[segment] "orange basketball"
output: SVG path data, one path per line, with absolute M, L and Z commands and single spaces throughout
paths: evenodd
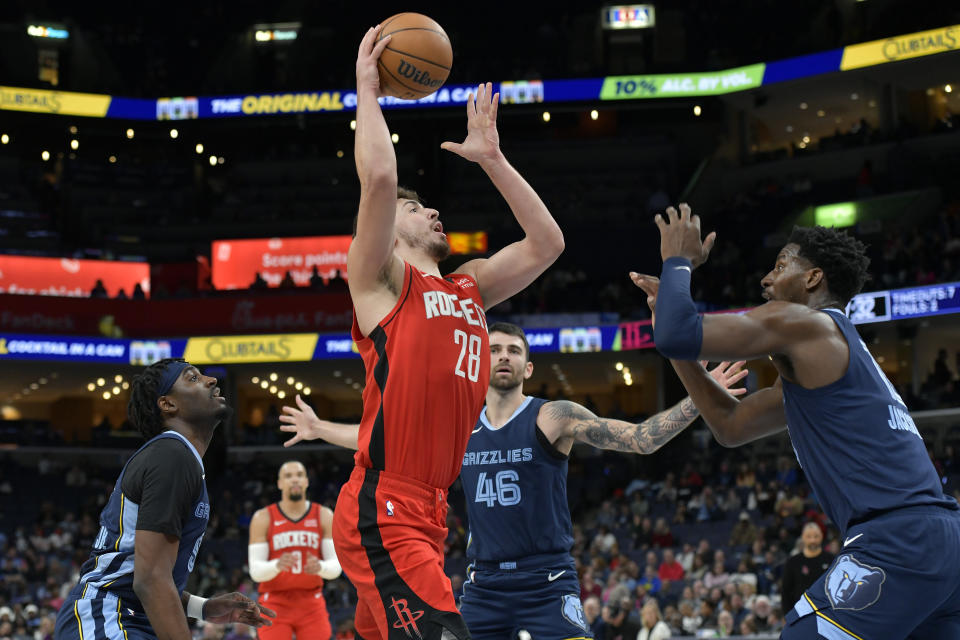
M 448 36 L 439 24 L 427 16 L 417 13 L 405 12 L 393 16 L 384 21 L 379 36 L 379 40 L 390 34 L 392 39 L 381 55 L 378 64 L 381 89 L 387 95 L 409 100 L 418 99 L 431 94 L 441 87 L 450 73 L 452 62 L 452 49 Z

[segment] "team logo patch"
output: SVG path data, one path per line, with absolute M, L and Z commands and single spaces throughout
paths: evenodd
M 391 595 L 391 607 L 396 614 L 397 619 L 392 626 L 396 629 L 402 629 L 409 638 L 415 638 L 422 639 L 422 635 L 418 627 L 417 622 L 424 614 L 423 610 L 415 611 L 411 611 L 408 606 L 408 601 L 404 598 L 399 599 Z
M 562 614 L 564 618 L 572 624 L 582 629 L 586 630 L 586 623 L 583 608 L 579 596 L 574 594 L 562 595 Z
M 850 554 L 840 555 L 825 581 L 825 591 L 833 609 L 847 609 L 857 611 L 865 609 L 875 603 L 880 597 L 882 585 L 886 577 L 883 569 L 862 564 Z
M 394 507 L 393 503 L 389 500 L 387 500 L 385 504 L 388 516 L 394 516 Z

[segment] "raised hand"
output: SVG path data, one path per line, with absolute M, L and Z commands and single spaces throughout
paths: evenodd
M 285 432 L 294 433 L 293 437 L 284 442 L 284 447 L 289 447 L 303 440 L 312 440 L 320 438 L 322 433 L 321 426 L 321 421 L 316 415 L 313 409 L 297 394 L 295 399 L 298 408 L 283 406 L 283 413 L 278 417 L 281 423 L 280 430 Z
M 203 608 L 204 620 L 219 624 L 240 623 L 256 627 L 269 626 L 273 623 L 264 616 L 275 618 L 276 614 L 273 610 L 261 605 L 240 593 L 234 592 L 211 597 L 207 600 Z
M 731 388 L 750 373 L 748 370 L 744 369 L 745 361 L 738 361 L 731 364 L 729 361 L 722 361 L 714 369 L 709 371 L 710 375 L 733 396 L 739 396 L 747 393 L 747 388 Z M 701 361 L 701 365 L 706 367 L 707 361 Z
M 388 44 L 391 38 L 389 35 L 378 41 L 376 41 L 381 29 L 381 24 L 369 29 L 360 43 L 356 65 L 357 87 L 358 93 L 363 88 L 372 88 L 377 96 L 382 95 L 377 64 L 381 54 Z
M 453 152 L 468 160 L 478 163 L 497 158 L 500 152 L 499 145 L 499 136 L 496 126 L 496 122 L 499 99 L 499 93 L 493 93 L 492 82 L 479 85 L 477 94 L 470 93 L 467 102 L 467 135 L 463 143 L 443 142 L 440 148 Z
M 630 272 L 629 275 L 634 284 L 643 290 L 647 295 L 647 303 L 652 315 L 652 321 L 655 325 L 655 316 L 656 300 L 659 288 L 659 278 L 652 276 L 635 272 Z
M 660 214 L 656 215 L 654 220 L 661 233 L 661 256 L 664 261 L 671 257 L 683 257 L 689 259 L 695 268 L 706 261 L 716 239 L 716 232 L 712 232 L 702 241 L 699 215 L 691 215 L 691 208 L 685 203 L 681 203 L 679 215 L 675 208 L 669 206 L 666 210 L 666 219 Z

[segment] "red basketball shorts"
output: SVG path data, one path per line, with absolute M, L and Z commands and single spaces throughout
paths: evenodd
M 291 640 L 295 632 L 297 639 L 329 640 L 333 634 L 322 590 L 289 590 L 265 593 L 260 596 L 259 603 L 277 612 L 277 618 L 271 619 L 272 625 L 261 627 L 258 631 L 258 639 L 263 640 Z
M 398 475 L 376 470 L 356 467 L 339 495 L 334 517 L 333 536 L 341 566 L 358 591 L 359 601 L 355 618 L 357 637 L 363 640 L 439 640 L 444 628 L 461 640 L 469 637 L 455 604 L 450 581 L 444 573 L 443 547 L 446 536 L 446 492 Z

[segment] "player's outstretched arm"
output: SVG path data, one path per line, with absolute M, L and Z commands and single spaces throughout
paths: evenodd
M 551 265 L 564 249 L 563 234 L 547 208 L 536 192 L 514 167 L 510 165 L 501 151 L 496 123 L 499 93 L 494 93 L 491 82 L 479 86 L 476 96 L 471 95 L 467 103 L 468 131 L 463 143 L 443 142 L 442 147 L 480 165 L 508 204 L 525 234 L 525 238 L 502 249 L 489 258 L 468 261 L 458 271 L 475 277 L 486 308 L 490 308 L 523 290 Z
M 716 239 L 716 233 L 711 233 L 702 241 L 699 216 L 692 215 L 689 206 L 681 204 L 679 213 L 672 206 L 667 209 L 666 218 L 657 214 L 655 221 L 661 233 L 661 254 L 664 262 L 656 296 L 658 322 L 654 325 L 654 338 L 658 351 L 667 357 L 676 360 L 747 360 L 774 354 L 790 355 L 796 350 L 805 348 L 811 341 L 824 337 L 832 327 L 832 322 L 824 322 L 823 314 L 802 305 L 774 300 L 743 315 L 725 314 L 700 317 L 690 294 L 690 281 L 693 269 L 705 262 Z M 635 283 L 650 294 L 650 289 L 644 286 L 652 278 L 638 274 L 630 274 Z
M 281 431 L 296 434 L 291 438 L 283 443 L 286 448 L 304 440 L 310 440 L 321 439 L 335 445 L 354 450 L 358 450 L 359 430 L 359 424 L 350 424 L 336 423 L 319 419 L 311 407 L 297 393 L 296 398 L 297 407 L 284 406 L 282 415 L 278 418 L 283 423 L 280 427 Z
M 553 401 L 543 406 L 538 417 L 538 425 L 551 442 L 562 452 L 567 452 L 574 441 L 584 443 L 598 448 L 645 454 L 653 453 L 691 424 L 701 414 L 689 396 L 669 409 L 638 423 L 598 417 L 583 406 L 570 401 Z M 743 362 L 733 363 L 723 362 L 707 374 L 728 395 L 745 393 L 744 389 L 730 389 L 748 373 L 742 368 Z
M 389 131 L 377 99 L 381 95 L 376 61 L 390 40 L 389 36 L 377 42 L 380 26 L 368 30 L 360 44 L 356 66 L 357 86 L 357 100 L 355 144 L 355 159 L 361 190 L 356 232 L 348 253 L 349 288 L 354 297 L 377 289 L 385 271 L 393 261 L 395 212 L 397 192 L 397 162 Z
M 703 367 L 694 362 L 678 360 L 670 360 L 684 386 L 703 416 L 706 423 L 720 444 L 729 447 L 738 446 L 783 430 L 786 424 L 783 406 L 781 383 L 779 379 L 772 387 L 755 392 L 745 399 L 738 401 L 712 375 L 707 375 Z M 654 329 L 656 333 L 660 282 L 659 278 L 634 273 L 630 273 L 631 278 L 647 295 L 647 302 L 654 316 Z

